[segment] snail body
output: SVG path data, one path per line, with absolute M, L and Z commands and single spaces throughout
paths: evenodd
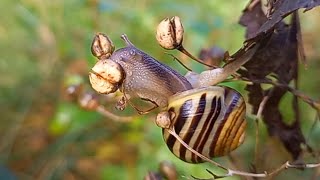
M 180 159 L 186 162 L 193 163 L 200 163 L 204 160 L 186 149 L 186 147 L 167 130 L 170 129 L 174 129 L 175 133 L 191 148 L 203 155 L 209 158 L 223 156 L 228 154 L 242 144 L 244 139 L 246 123 L 245 118 L 246 107 L 243 97 L 236 91 L 228 87 L 210 86 L 211 87 L 192 89 L 175 95 L 169 98 L 169 104 L 167 110 L 157 116 L 157 120 L 167 121 L 166 127 L 162 131 L 164 140 L 172 153 Z
M 125 72 L 126 76 L 123 83 L 124 87 L 126 93 L 132 96 L 141 98 L 149 100 L 161 107 L 166 107 L 168 103 L 167 104 L 167 99 L 174 94 L 178 92 L 182 92 L 192 88 L 191 84 L 190 84 L 186 78 L 166 65 L 161 63 L 145 53 L 138 49 L 132 46 L 129 46 L 118 50 L 114 52 L 109 59 L 120 64 L 123 68 Z
M 168 104 L 167 99 L 175 93 L 182 92 L 193 88 L 192 86 L 186 78 L 168 66 L 156 60 L 134 46 L 124 34 L 122 37 L 125 41 L 127 45 L 126 47 L 116 50 L 110 57 L 98 61 L 96 65 L 101 67 L 101 61 L 105 64 L 117 64 L 122 68 L 118 68 L 120 72 L 116 74 L 123 74 L 117 85 L 113 86 L 110 91 L 101 91 L 99 92 L 109 93 L 113 92 L 118 88 L 123 91 L 131 97 L 136 97 L 153 102 L 155 104 L 160 107 L 166 107 Z M 96 78 L 96 73 L 94 72 L 90 74 L 91 85 L 96 80 L 104 82 L 94 84 L 106 84 L 110 82 L 107 78 Z M 104 67 L 105 71 L 109 71 L 110 67 Z M 98 68 L 93 67 L 93 71 Z M 100 76 L 104 73 L 99 72 Z M 109 61 L 114 63 L 105 63 Z M 111 74 L 104 76 L 112 76 Z M 91 79 L 94 78 L 93 82 Z

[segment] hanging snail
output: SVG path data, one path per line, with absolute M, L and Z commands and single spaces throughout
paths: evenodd
M 246 108 L 244 100 L 240 93 L 228 87 L 212 86 L 222 81 L 231 74 L 238 70 L 240 66 L 248 60 L 251 56 L 237 59 L 237 61 L 222 68 L 217 68 L 199 73 L 190 72 L 185 76 L 183 76 L 168 66 L 163 64 L 134 46 L 125 35 L 120 36 L 128 46 L 114 51 L 114 47 L 110 39 L 105 35 L 100 33 L 95 36 L 92 45 L 92 52 L 99 60 L 92 70 L 89 75 L 90 82 L 93 88 L 99 93 L 106 94 L 114 92 L 119 89 L 125 95 L 119 102 L 120 106 L 119 109 L 123 109 L 133 96 L 153 103 L 155 107 L 159 107 L 165 110 L 157 115 L 156 124 L 162 128 L 163 138 L 171 152 L 180 159 L 186 162 L 193 163 L 202 163 L 206 158 L 210 158 L 226 155 L 241 145 L 244 141 L 246 122 L 245 118 Z M 170 29 L 168 33 L 157 33 L 157 39 L 164 41 L 169 39 L 169 42 L 180 40 L 174 45 L 179 49 L 183 49 L 181 44 L 182 40 L 179 33 L 183 33 L 183 29 L 179 31 L 173 28 L 182 27 L 177 16 L 171 19 L 167 19 L 162 22 L 166 26 L 165 30 Z M 171 33 L 177 33 L 173 39 L 167 36 Z M 164 43 L 163 47 L 170 49 L 174 48 Z M 134 107 L 142 114 L 143 112 Z

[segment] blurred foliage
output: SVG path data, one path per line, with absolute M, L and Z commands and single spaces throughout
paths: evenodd
M 194 165 L 185 163 L 174 157 L 167 148 L 162 139 L 161 130 L 153 122 L 155 115 L 138 116 L 131 110 L 124 112 L 114 111 L 114 106 L 117 96 L 105 97 L 105 104 L 110 110 L 119 115 L 132 115 L 136 119 L 131 123 L 117 123 L 105 118 L 98 113 L 85 111 L 66 97 L 65 90 L 67 85 L 83 82 L 86 90 L 91 91 L 87 75 L 95 60 L 90 51 L 91 40 L 96 32 L 105 32 L 111 37 L 117 48 L 124 46 L 120 38 L 121 33 L 126 33 L 132 42 L 144 51 L 183 73 L 187 72 L 157 45 L 154 35 L 157 24 L 164 17 L 178 15 L 182 18 L 185 30 L 184 46 L 196 55 L 201 48 L 216 45 L 233 53 L 240 48 L 244 39 L 244 30 L 237 22 L 247 2 L 239 0 L 223 1 L 187 1 L 153 0 L 125 1 L 107 0 L 103 1 L 93 0 L 46 1 L 36 0 L 1 0 L 0 5 L 0 110 L 1 117 L 0 126 L 0 177 L 27 179 L 140 179 L 150 171 L 157 170 L 160 161 L 169 160 L 177 166 L 181 179 L 188 178 L 192 175 L 199 177 L 211 177 L 204 169 L 221 172 L 209 164 Z M 302 31 L 309 66 L 301 66 L 300 86 L 302 91 L 314 98 L 319 98 L 320 82 L 318 77 L 320 65 L 319 60 L 320 42 L 318 36 L 320 25 L 312 22 L 319 22 L 319 9 L 315 9 L 301 15 Z M 266 163 L 272 168 L 289 158 L 277 140 L 267 137 L 263 124 L 261 128 L 262 156 L 269 159 L 262 159 L 261 164 Z M 253 158 L 255 136 L 253 116 L 249 115 L 248 135 L 244 144 L 232 154 L 238 166 L 242 169 L 248 169 Z M 315 112 L 305 104 L 301 102 L 303 129 L 308 143 L 318 151 L 320 147 L 319 142 L 320 132 L 319 122 L 311 132 Z M 300 179 L 304 176 L 312 176 L 313 170 L 290 170 L 281 174 L 278 178 Z M 191 61 L 177 52 L 169 52 L 179 57 L 185 63 L 197 71 L 205 69 L 200 65 Z M 230 167 L 231 163 L 226 156 L 216 160 Z M 244 93 L 242 83 L 230 84 Z M 286 111 L 285 105 L 290 97 L 283 99 L 283 110 Z M 288 111 L 285 116 L 291 116 Z M 237 176 L 229 179 L 238 179 Z

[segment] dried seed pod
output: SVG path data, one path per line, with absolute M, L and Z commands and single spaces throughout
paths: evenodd
M 71 99 L 69 100 L 76 101 L 82 92 L 83 90 L 83 85 L 81 84 L 77 84 L 75 85 L 71 85 L 67 87 L 66 92 L 67 97 Z
M 106 59 L 104 60 L 98 61 L 92 69 L 92 70 L 95 74 L 99 74 L 99 75 L 110 83 L 114 84 L 119 83 L 124 79 L 124 74 L 121 66 L 117 63 L 108 59 Z
M 122 82 L 124 78 L 124 72 L 121 66 L 117 63 L 108 59 L 103 59 L 105 60 L 98 61 L 92 69 L 92 71 L 89 75 L 90 82 L 92 86 L 96 91 L 100 93 L 105 94 L 111 93 L 116 91 Z
M 165 48 L 170 50 L 178 48 L 181 46 L 183 39 L 184 28 L 183 27 L 180 18 L 177 16 L 175 16 L 171 18 L 172 19 L 167 18 L 161 21 L 157 27 L 156 38 L 161 47 Z
M 87 110 L 96 110 L 96 109 L 99 105 L 99 103 L 97 98 L 94 94 L 88 93 L 83 94 L 79 99 L 78 102 L 82 108 L 86 109 Z
M 118 86 L 107 81 L 99 75 L 92 72 L 89 73 L 89 78 L 92 88 L 97 91 L 97 92 L 102 94 L 106 94 L 114 92 L 118 89 Z
M 120 98 L 117 103 L 115 107 L 117 110 L 123 111 L 127 105 L 127 102 L 125 96 L 124 96 Z
M 159 171 L 165 176 L 167 180 L 177 180 L 178 178 L 178 176 L 176 168 L 173 164 L 167 161 L 162 161 L 159 166 Z
M 155 172 L 153 172 L 149 171 L 144 178 L 144 180 L 162 180 L 163 178 L 159 173 Z
M 163 111 L 165 112 L 161 112 L 157 114 L 156 121 L 155 121 L 157 125 L 158 126 L 164 129 L 169 129 L 172 123 L 171 124 L 171 119 L 173 119 L 173 117 L 171 117 L 168 111 Z
M 91 50 L 92 54 L 100 60 L 109 58 L 114 51 L 115 49 L 115 47 L 113 43 L 110 38 L 106 35 L 102 33 L 97 33 L 99 34 L 96 34 L 93 41 L 92 40 Z

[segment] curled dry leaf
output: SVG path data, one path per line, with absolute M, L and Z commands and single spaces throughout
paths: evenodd
M 294 12 L 291 23 L 288 25 L 281 21 L 273 27 L 274 31 L 270 31 L 266 34 L 254 39 L 256 41 L 263 42 L 264 46 L 260 47 L 250 61 L 243 66 L 247 69 L 239 71 L 242 76 L 252 80 L 254 82 L 265 79 L 268 75 L 273 74 L 277 75 L 276 80 L 287 85 L 293 80 L 297 82 L 298 72 L 298 51 L 299 43 L 297 39 L 299 21 L 297 21 L 297 14 Z M 265 90 L 261 86 L 259 83 L 254 83 L 245 87 L 249 92 L 249 102 L 253 107 L 253 113 L 257 113 L 260 103 L 267 94 L 269 97 L 262 113 L 263 119 L 267 126 L 270 135 L 278 137 L 282 142 L 286 148 L 291 154 L 294 159 L 297 159 L 302 151 L 301 144 L 305 144 L 306 142 L 301 130 L 299 116 L 299 110 L 297 107 L 297 101 L 295 96 L 292 107 L 288 106 L 288 108 L 292 108 L 295 113 L 293 123 L 289 125 L 284 122 L 284 118 L 279 108 L 280 101 L 287 91 L 287 89 L 280 87 L 275 87 Z M 246 8 L 239 22 L 247 28 L 247 38 L 255 37 L 256 32 L 259 32 L 264 21 L 269 21 L 268 19 L 261 9 L 261 1 L 250 8 Z M 274 14 L 282 9 L 274 9 Z
M 265 33 L 270 31 L 280 22 L 287 16 L 291 14 L 295 11 L 302 8 L 305 8 L 305 11 L 309 10 L 315 7 L 320 5 L 320 0 L 273 0 L 268 3 L 272 5 L 271 6 L 269 12 L 273 13 L 268 17 L 267 21 L 262 24 L 259 28 L 250 38 L 255 38 L 259 36 L 263 36 Z

